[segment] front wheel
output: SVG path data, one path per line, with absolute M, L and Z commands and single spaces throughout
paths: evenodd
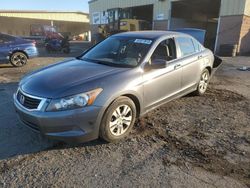
M 46 44 L 45 49 L 47 53 L 51 53 L 51 48 L 47 45 Z
M 206 92 L 208 85 L 208 84 L 210 80 L 210 74 L 208 70 L 209 69 L 205 69 L 202 73 L 200 79 L 200 80 L 197 87 L 196 91 L 193 93 L 197 95 L 202 95 Z
M 20 52 L 17 52 L 13 53 L 10 57 L 10 63 L 15 67 L 21 67 L 25 65 L 27 63 L 28 59 L 26 55 L 24 53 Z
M 120 97 L 114 101 L 108 108 L 105 114 L 104 115 L 100 128 L 100 137 L 109 142 L 116 142 L 124 138 L 128 135 L 132 128 L 135 122 L 136 114 L 136 108 L 134 103 L 130 98 L 126 97 Z
M 70 48 L 68 47 L 66 47 L 62 49 L 62 52 L 66 54 L 69 54 L 70 52 Z

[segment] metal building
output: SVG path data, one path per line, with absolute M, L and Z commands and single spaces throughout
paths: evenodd
M 55 11 L 51 12 L 45 11 L 18 11 L 0 10 L 0 32 L 6 33 L 19 36 L 30 36 L 30 30 L 31 26 L 35 24 L 46 25 L 51 25 L 57 28 L 58 32 L 67 33 L 72 36 L 81 34 L 89 31 L 90 27 L 89 26 L 89 16 L 87 13 L 79 12 L 69 12 Z
M 94 0 L 89 1 L 90 13 L 90 21 L 92 34 L 93 33 L 97 32 L 98 25 L 103 24 L 107 24 L 109 21 L 110 13 L 112 12 L 116 18 L 135 18 L 149 21 L 152 25 L 152 29 L 157 30 L 168 30 L 180 28 L 197 28 L 206 30 L 206 40 L 205 45 L 211 49 L 218 52 L 224 44 L 237 46 L 237 53 L 244 54 L 250 52 L 250 0 Z M 118 16 L 117 10 L 121 10 Z

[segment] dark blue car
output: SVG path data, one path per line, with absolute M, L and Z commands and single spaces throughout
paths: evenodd
M 34 41 L 24 39 L 19 37 L 15 37 L 10 35 L 0 33 L 0 63 L 10 63 L 14 66 L 16 67 L 20 67 L 26 64 L 29 58 L 36 57 L 38 54 L 38 52 Z

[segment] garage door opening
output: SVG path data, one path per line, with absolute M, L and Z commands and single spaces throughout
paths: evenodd
M 123 9 L 124 15 L 128 15 L 121 18 L 128 19 L 133 19 L 145 21 L 148 23 L 147 29 L 152 29 L 153 15 L 153 5 L 144 5 L 146 6 L 141 6 L 131 7 Z
M 131 10 L 131 14 L 132 18 L 143 20 L 150 22 L 152 25 L 153 17 L 153 5 L 145 5 L 147 6 L 142 6 L 132 7 Z
M 206 30 L 205 44 L 204 45 L 208 48 L 212 50 L 214 50 L 216 41 L 217 31 L 219 16 L 221 1 L 221 0 L 181 0 L 182 1 L 172 2 L 171 7 L 172 5 L 171 12 L 170 29 L 190 28 L 194 28 Z

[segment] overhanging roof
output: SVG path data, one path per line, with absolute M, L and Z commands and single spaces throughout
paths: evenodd
M 20 18 L 37 19 L 44 20 L 63 21 L 78 22 L 89 23 L 89 14 L 87 13 L 81 12 L 63 11 L 41 11 L 27 10 L 23 11 L 15 10 L 0 10 L 0 17 L 7 17 Z

